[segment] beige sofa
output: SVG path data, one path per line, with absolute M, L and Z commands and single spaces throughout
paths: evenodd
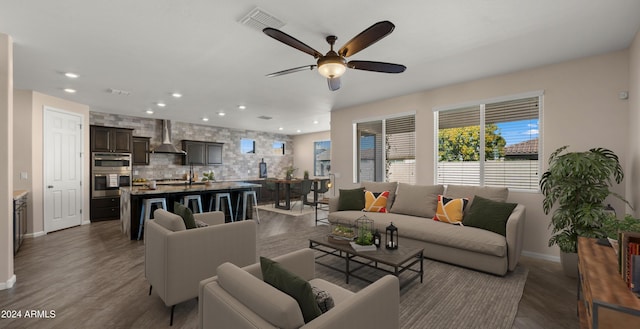
M 263 281 L 259 262 L 243 268 L 227 263 L 219 266 L 216 277 L 201 282 L 199 293 L 199 327 L 203 329 L 216 328 L 251 329 L 285 328 L 312 328 L 351 329 L 355 328 L 386 329 L 399 328 L 399 285 L 397 277 L 389 275 L 383 277 L 356 293 L 350 291 L 321 279 L 315 278 L 315 257 L 312 249 L 302 249 L 273 259 L 289 271 L 306 280 L 313 286 L 328 292 L 333 298 L 335 306 L 320 316 L 305 324 L 298 304 L 294 299 Z
M 198 296 L 198 286 L 201 280 L 215 276 L 217 267 L 226 262 L 230 262 L 243 266 L 255 263 L 257 259 L 256 246 L 257 233 L 255 221 L 244 221 L 224 224 L 224 212 L 211 212 L 199 214 L 194 214 L 195 219 L 206 223 L 210 226 L 187 230 L 181 217 L 159 208 L 154 213 L 154 220 L 150 220 L 145 223 L 145 276 L 151 287 L 149 293 L 156 292 L 167 306 L 171 306 L 170 325 L 173 321 L 173 313 L 175 305 Z
M 430 186 L 411 186 L 407 184 L 366 182 L 361 185 L 366 189 L 374 192 L 391 191 L 387 203 L 388 213 L 379 213 L 356 211 L 338 211 L 338 197 L 330 199 L 328 220 L 332 223 L 343 223 L 354 224 L 356 219 L 364 215 L 373 220 L 376 229 L 380 230 L 384 241 L 385 228 L 392 222 L 398 228 L 399 244 L 424 247 L 424 257 L 499 275 L 503 275 L 515 269 L 521 254 L 524 235 L 525 207 L 519 203 L 514 209 L 506 224 L 506 236 L 475 227 L 463 226 L 440 222 L 432 219 L 436 212 L 438 194 L 453 198 L 471 198 L 471 203 L 464 209 L 469 210 L 475 195 L 495 201 L 506 202 L 508 197 L 508 189 L 502 188 L 450 185 L 446 187 L 438 185 Z

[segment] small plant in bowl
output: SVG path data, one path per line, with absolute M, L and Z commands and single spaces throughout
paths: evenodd
M 208 172 L 204 172 L 203 175 L 202 182 L 203 180 L 206 184 L 210 184 L 215 181 L 215 175 L 213 171 L 211 170 Z

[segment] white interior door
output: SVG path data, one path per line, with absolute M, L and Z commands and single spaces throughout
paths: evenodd
M 45 108 L 44 113 L 44 223 L 45 233 L 79 225 L 82 221 L 82 142 L 82 116 L 77 114 L 67 112 L 51 108 Z

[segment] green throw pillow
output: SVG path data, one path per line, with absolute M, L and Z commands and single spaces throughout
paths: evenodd
M 342 189 L 338 190 L 340 191 L 338 202 L 338 211 L 352 210 L 356 210 L 360 211 L 364 209 L 365 205 L 365 198 L 364 187 L 354 189 L 347 189 L 349 190 Z
M 476 227 L 494 232 L 506 236 L 506 223 L 509 217 L 517 205 L 514 203 L 507 203 L 494 201 L 475 195 L 469 210 L 465 214 L 462 223 L 466 226 Z
M 180 203 L 176 202 L 174 202 L 174 212 L 175 214 L 180 216 L 183 220 L 186 228 L 189 229 L 195 228 L 197 227 L 192 211 L 187 207 L 186 207 Z
M 310 284 L 305 280 L 299 277 L 285 269 L 278 263 L 269 259 L 264 257 L 260 257 L 260 261 L 263 279 L 266 282 L 295 299 L 300 307 L 305 322 L 306 324 L 322 314 L 322 312 L 318 306 Z

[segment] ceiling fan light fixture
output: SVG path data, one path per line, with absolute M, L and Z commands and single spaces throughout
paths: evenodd
M 318 63 L 318 72 L 323 76 L 327 78 L 337 78 L 343 75 L 346 70 L 346 64 L 344 59 L 338 56 L 326 56 L 318 60 L 317 65 Z

